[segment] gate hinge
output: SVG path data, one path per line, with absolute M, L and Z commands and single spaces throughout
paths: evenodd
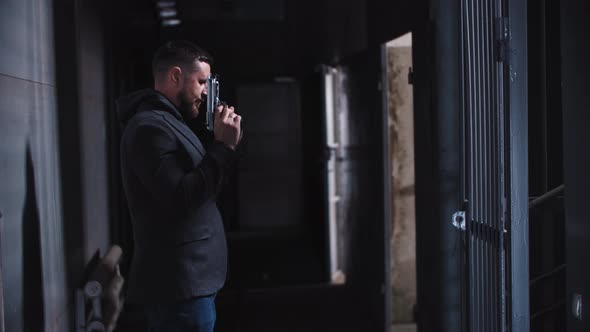
M 452 216 L 452 225 L 459 229 L 464 231 L 466 230 L 465 211 L 456 211 Z
M 509 17 L 501 17 L 496 19 L 495 39 L 496 43 L 496 60 L 499 62 L 505 62 L 507 57 L 508 44 L 510 38 L 509 21 Z

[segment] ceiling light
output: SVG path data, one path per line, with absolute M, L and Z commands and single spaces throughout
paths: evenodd
M 158 8 L 160 8 L 160 9 L 173 7 L 175 6 L 175 2 L 173 1 L 158 1 L 157 4 Z
M 180 24 L 182 22 L 178 19 L 165 19 L 163 20 L 162 21 L 162 26 L 176 26 Z
M 176 9 L 171 8 L 168 8 L 160 10 L 159 14 L 161 18 L 171 18 L 176 16 L 177 14 L 177 13 Z

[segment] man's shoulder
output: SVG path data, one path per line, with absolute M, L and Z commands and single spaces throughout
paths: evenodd
M 169 137 L 172 134 L 168 122 L 165 118 L 167 112 L 158 110 L 145 110 L 134 115 L 128 122 L 123 131 L 123 140 L 140 135 L 155 134 L 164 134 Z
M 166 122 L 170 121 L 165 118 L 169 116 L 168 112 L 160 110 L 145 110 L 140 112 L 139 112 L 130 119 L 126 126 L 125 131 L 136 130 L 137 128 L 146 126 L 163 127 L 161 128 L 168 127 Z
M 155 110 L 145 110 L 141 111 L 136 114 L 130 119 L 129 124 L 133 123 L 144 122 L 158 122 L 162 121 L 165 116 L 166 116 L 168 112 L 161 110 L 153 109 Z

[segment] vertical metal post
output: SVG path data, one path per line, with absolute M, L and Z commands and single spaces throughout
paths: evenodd
M 463 265 L 460 272 L 462 274 L 461 281 L 461 332 L 469 332 L 471 324 L 471 301 L 470 294 L 471 284 L 470 271 L 471 267 L 470 260 L 471 256 L 470 252 L 471 216 L 471 212 L 468 206 L 471 195 L 470 190 L 471 182 L 470 178 L 471 158 L 470 150 L 471 146 L 469 131 L 470 115 L 467 111 L 468 103 L 467 99 L 469 88 L 469 82 L 465 79 L 468 74 L 468 69 L 465 65 L 470 58 L 466 53 L 468 38 L 466 16 L 466 1 L 460 1 L 459 12 L 459 18 L 460 26 L 459 33 L 460 37 L 459 42 L 459 63 L 464 65 L 459 65 L 461 78 L 460 93 L 461 106 L 462 110 L 461 115 L 461 181 L 462 195 L 464 202 L 463 212 L 465 211 L 464 221 L 465 227 L 465 231 L 463 239 L 462 253 Z
M 329 243 L 329 266 L 330 280 L 334 283 L 338 267 L 338 241 L 337 218 L 337 209 L 338 197 L 336 193 L 336 167 L 335 154 L 337 146 L 335 133 L 334 94 L 334 68 L 325 66 L 323 70 L 324 108 L 326 128 L 325 135 L 325 142 L 328 155 L 326 165 L 326 186 L 327 190 L 326 197 Z
M 498 234 L 500 258 L 500 282 L 499 289 L 500 313 L 499 321 L 500 331 L 506 331 L 507 326 L 506 321 L 507 314 L 506 297 L 506 288 L 507 290 L 506 279 L 507 273 L 506 266 L 507 262 L 506 260 L 507 246 L 505 242 L 505 237 L 507 226 L 506 186 L 505 167 L 506 162 L 505 159 L 505 112 L 503 111 L 505 106 L 504 91 L 504 72 L 502 68 L 498 66 L 496 73 L 498 80 L 496 86 L 498 93 L 498 103 L 497 108 L 502 111 L 497 112 L 498 130 L 498 141 L 499 145 L 498 154 L 498 170 L 500 182 L 498 186 L 499 194 L 499 221 Z M 501 14 L 500 1 L 496 1 L 497 12 Z
M 508 216 L 507 221 L 510 240 L 509 260 L 510 276 L 510 309 L 509 314 L 511 331 L 528 332 L 530 328 L 529 296 L 528 221 L 528 98 L 527 65 L 527 0 L 507 0 L 507 9 L 510 26 L 510 35 L 508 43 L 508 62 L 505 67 L 507 80 L 507 126 L 506 131 L 507 165 L 508 175 L 507 182 L 508 204 Z
M 437 193 L 439 202 L 438 211 L 439 218 L 446 221 L 458 210 L 462 208 L 464 199 L 461 193 L 461 135 L 460 88 L 461 84 L 459 56 L 460 48 L 459 30 L 460 26 L 460 2 L 437 1 L 433 12 L 435 24 L 435 52 L 434 63 L 435 83 L 434 100 L 436 104 L 436 120 L 434 124 L 437 146 L 437 171 L 436 176 L 438 183 Z M 441 260 L 440 281 L 441 286 L 439 309 L 441 314 L 438 318 L 440 322 L 440 331 L 459 331 L 461 327 L 461 285 L 460 256 L 455 253 L 457 241 L 464 234 L 457 234 L 452 227 L 442 227 L 439 234 L 440 244 L 436 249 Z

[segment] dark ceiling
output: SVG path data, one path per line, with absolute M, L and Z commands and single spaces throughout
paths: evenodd
M 173 27 L 163 27 L 159 18 L 157 1 L 141 0 L 118 2 L 119 24 L 113 31 L 115 38 L 125 42 L 118 44 L 149 54 L 164 40 L 181 38 L 194 41 L 214 55 L 220 74 L 230 75 L 239 80 L 263 80 L 279 76 L 297 76 L 311 72 L 320 63 L 334 63 L 345 57 L 358 53 L 370 47 L 377 47 L 382 43 L 410 31 L 427 21 L 427 0 L 408 1 L 366 0 L 227 0 L 207 1 L 183 0 L 173 1 L 181 24 Z

